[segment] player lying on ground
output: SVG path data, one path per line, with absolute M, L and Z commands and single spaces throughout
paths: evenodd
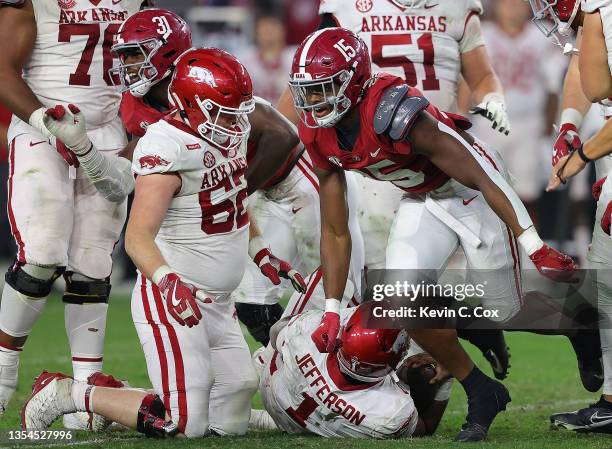
M 433 359 L 417 350 L 408 358 L 408 338 L 405 331 L 396 329 L 365 329 L 365 325 L 373 302 L 341 311 L 342 327 L 338 349 L 328 354 L 318 352 L 310 334 L 319 326 L 323 311 L 312 310 L 293 317 L 286 317 L 273 326 L 271 334 L 271 345 L 263 352 L 254 356 L 254 362 L 260 374 L 260 389 L 263 406 L 280 429 L 289 433 L 311 433 L 326 437 L 355 437 L 390 438 L 431 435 L 436 429 L 442 417 L 450 395 L 452 380 L 448 379 L 448 373 L 436 382 L 431 381 L 435 374 Z
M 407 192 L 398 211 L 387 253 L 387 268 L 442 270 L 460 243 L 466 254 L 469 268 L 504 269 L 516 275 L 512 283 L 506 275 L 497 291 L 501 293 L 488 304 L 506 311 L 505 319 L 511 318 L 520 308 L 521 298 L 518 265 L 518 249 L 514 235 L 542 274 L 555 280 L 570 280 L 576 267 L 570 258 L 545 245 L 539 237 L 526 210 L 504 177 L 501 161 L 488 153 L 484 145 L 463 130 L 469 125 L 463 118 L 441 112 L 399 78 L 383 74 L 370 79 L 370 62 L 366 45 L 350 31 L 339 28 L 331 28 L 311 33 L 296 51 L 290 83 L 296 107 L 301 115 L 299 134 L 319 170 L 323 227 L 321 242 L 321 256 L 327 305 L 322 324 L 312 336 L 320 351 L 332 351 L 339 330 L 338 299 L 345 288 L 350 250 L 350 236 L 346 224 L 347 213 L 344 195 L 343 170 L 356 170 L 376 179 L 393 182 Z M 477 369 L 459 345 L 453 330 L 411 330 L 411 336 L 462 383 L 468 395 L 469 410 L 466 424 L 458 436 L 459 441 L 483 440 L 494 418 L 510 399 L 504 386 L 490 379 Z M 477 235 L 471 230 L 476 222 L 481 230 Z
M 596 221 L 593 234 L 593 240 L 588 252 L 589 267 L 596 276 L 595 284 L 601 321 L 601 347 L 604 372 L 603 393 L 597 402 L 575 412 L 553 414 L 550 418 L 554 426 L 585 432 L 612 433 L 612 331 L 609 326 L 612 315 L 612 241 L 610 237 L 610 224 L 612 212 L 612 123 L 608 119 L 603 128 L 583 145 L 580 141 L 575 127 L 575 144 L 558 158 L 549 181 L 548 190 L 554 189 L 584 169 L 590 161 L 595 161 L 597 174 L 601 179 L 593 186 L 593 194 L 597 202 Z M 579 71 L 570 72 L 577 87 L 572 90 L 580 94 L 574 96 L 585 100 L 576 101 L 575 115 L 580 119 L 587 109 L 583 104 L 590 106 L 589 101 L 602 101 L 605 114 L 609 116 L 610 106 L 608 98 L 612 95 L 612 76 L 610 72 L 607 33 L 612 32 L 612 3 L 608 0 L 586 1 L 581 8 L 579 1 L 567 0 L 560 5 L 545 3 L 551 15 L 563 20 L 558 7 L 563 6 L 574 11 L 575 21 L 568 19 L 571 26 L 582 25 L 582 39 L 579 46 Z

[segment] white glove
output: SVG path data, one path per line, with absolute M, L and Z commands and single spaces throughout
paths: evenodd
M 60 140 L 71 150 L 78 156 L 82 156 L 91 150 L 92 144 L 86 133 L 86 127 L 85 118 L 77 106 L 70 104 L 68 106 L 70 112 L 69 114 L 61 104 L 46 110 L 43 119 L 44 124 L 51 134 L 55 136 Z
M 472 114 L 479 114 L 493 122 L 492 127 L 502 133 L 508 135 L 510 131 L 510 125 L 508 116 L 506 110 L 505 101 L 502 94 L 495 92 L 491 92 L 484 96 L 484 97 L 480 103 L 469 111 Z

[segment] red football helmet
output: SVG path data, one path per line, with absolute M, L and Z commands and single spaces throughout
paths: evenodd
M 365 315 L 372 309 L 365 303 L 357 308 L 341 331 L 340 346 L 337 353 L 340 369 L 347 375 L 360 381 L 371 382 L 379 381 L 395 369 L 408 347 L 409 339 L 406 331 L 398 329 L 369 329 L 362 327 L 367 319 Z
M 171 73 L 175 60 L 184 52 L 192 47 L 190 27 L 184 20 L 173 12 L 162 9 L 153 8 L 140 11 L 132 15 L 122 24 L 117 33 L 111 50 L 118 59 L 120 64 L 110 70 L 111 80 L 117 74 L 125 90 L 129 89 L 133 95 L 140 97 L 144 96 L 154 84 L 165 78 Z M 137 58 L 137 62 L 132 62 L 129 57 Z
M 191 49 L 182 55 L 176 63 L 169 89 L 169 98 L 172 104 L 179 112 L 186 124 L 208 142 L 223 150 L 236 150 L 248 136 L 250 126 L 247 115 L 254 110 L 255 104 L 252 93 L 252 82 L 246 68 L 233 56 L 225 51 L 213 48 Z
M 371 76 L 371 66 L 369 52 L 365 42 L 352 32 L 343 28 L 326 28 L 310 34 L 297 49 L 294 57 L 289 84 L 296 108 L 306 126 L 313 128 L 334 126 L 344 114 L 357 105 L 360 100 L 365 83 Z
M 571 25 L 580 9 L 580 0 L 528 0 L 533 13 L 533 22 L 546 37 L 553 37 L 559 45 L 563 46 L 556 34 L 563 36 L 568 36 L 571 32 Z

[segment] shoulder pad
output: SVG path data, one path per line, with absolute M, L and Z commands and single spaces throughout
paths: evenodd
M 423 97 L 419 96 L 406 96 L 408 89 L 407 85 L 404 84 L 387 89 L 383 94 L 375 111 L 374 122 L 374 129 L 377 134 L 388 134 L 391 139 L 398 141 L 405 139 L 409 132 L 414 121 L 420 112 L 429 106 L 429 101 Z
M 24 5 L 25 1 L 26 0 L 0 0 L 0 6 L 4 6 L 21 7 Z

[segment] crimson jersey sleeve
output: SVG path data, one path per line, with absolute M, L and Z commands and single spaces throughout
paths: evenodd
M 164 118 L 165 114 L 148 105 L 140 98 L 134 97 L 129 91 L 123 93 L 120 108 L 120 115 L 127 132 L 137 137 L 143 137 L 148 126 Z
M 319 151 L 317 147 L 314 143 L 316 139 L 317 129 L 313 129 L 306 126 L 300 121 L 298 128 L 298 131 L 300 139 L 304 145 L 314 165 L 319 168 L 325 170 L 337 170 L 340 168 L 331 164 L 327 157 Z

